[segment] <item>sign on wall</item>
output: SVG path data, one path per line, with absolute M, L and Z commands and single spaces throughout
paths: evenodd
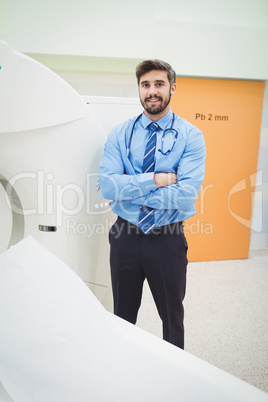
M 172 98 L 172 108 L 175 113 L 189 121 L 196 126 L 203 132 L 206 144 L 207 152 L 205 179 L 196 204 L 197 215 L 185 221 L 184 229 L 189 246 L 188 257 L 190 261 L 218 260 L 247 258 L 248 256 L 258 155 L 264 85 L 264 81 L 248 81 L 205 79 L 177 78 L 177 92 Z

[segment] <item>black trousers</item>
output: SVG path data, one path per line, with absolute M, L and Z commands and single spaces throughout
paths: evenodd
M 147 280 L 163 325 L 163 339 L 183 349 L 184 345 L 184 327 L 183 323 L 184 315 L 183 302 L 186 287 L 187 253 L 188 246 L 184 235 L 182 222 L 155 228 L 146 236 L 138 227 L 119 217 L 109 231 L 111 276 L 114 302 L 114 314 L 134 324 L 136 323 L 138 312 L 141 302 L 144 279 Z

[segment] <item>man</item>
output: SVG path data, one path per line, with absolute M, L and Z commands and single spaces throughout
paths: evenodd
M 202 133 L 187 121 L 172 113 L 170 106 L 170 97 L 176 93 L 176 74 L 169 64 L 159 60 L 147 60 L 138 65 L 136 71 L 140 100 L 144 110 L 143 114 L 137 118 L 133 118 L 115 127 L 109 134 L 99 169 L 99 181 L 104 198 L 113 200 L 112 209 L 119 217 L 109 232 L 111 273 L 114 303 L 114 313 L 124 319 L 135 324 L 141 301 L 143 283 L 146 277 L 157 308 L 163 324 L 163 339 L 183 349 L 184 348 L 183 301 L 185 295 L 187 258 L 187 244 L 183 231 L 183 221 L 196 213 L 194 205 L 203 181 L 205 164 L 205 146 Z

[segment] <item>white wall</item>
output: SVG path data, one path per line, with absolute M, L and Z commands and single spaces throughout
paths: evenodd
M 84 57 L 80 62 L 80 69 L 86 66 L 88 58 L 105 58 L 108 65 L 113 58 L 135 60 L 154 57 L 165 59 L 172 64 L 179 76 L 196 76 L 257 79 L 268 79 L 268 0 L 165 0 L 137 0 L 133 1 L 117 0 L 0 0 L 0 36 L 14 48 L 24 53 Z
M 255 191 L 252 225 L 250 244 L 250 250 L 261 250 L 268 249 L 268 81 L 266 81 L 264 94 L 263 109 L 261 127 L 259 151 L 258 159 L 257 176 Z
M 60 76 L 72 86 L 80 95 L 93 96 L 123 97 L 128 97 L 135 98 L 139 97 L 136 78 L 134 72 L 130 75 L 126 74 L 115 74 L 93 73 L 75 73 L 57 72 L 59 76 Z

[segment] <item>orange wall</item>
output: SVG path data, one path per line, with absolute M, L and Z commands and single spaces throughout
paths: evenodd
M 248 258 L 255 180 L 257 165 L 264 87 L 264 81 L 242 81 L 228 80 L 177 78 L 177 92 L 172 98 L 172 108 L 175 113 L 191 122 L 203 132 L 206 143 L 207 154 L 205 179 L 196 204 L 197 214 L 185 222 L 185 232 L 189 246 L 188 261 L 199 261 Z

